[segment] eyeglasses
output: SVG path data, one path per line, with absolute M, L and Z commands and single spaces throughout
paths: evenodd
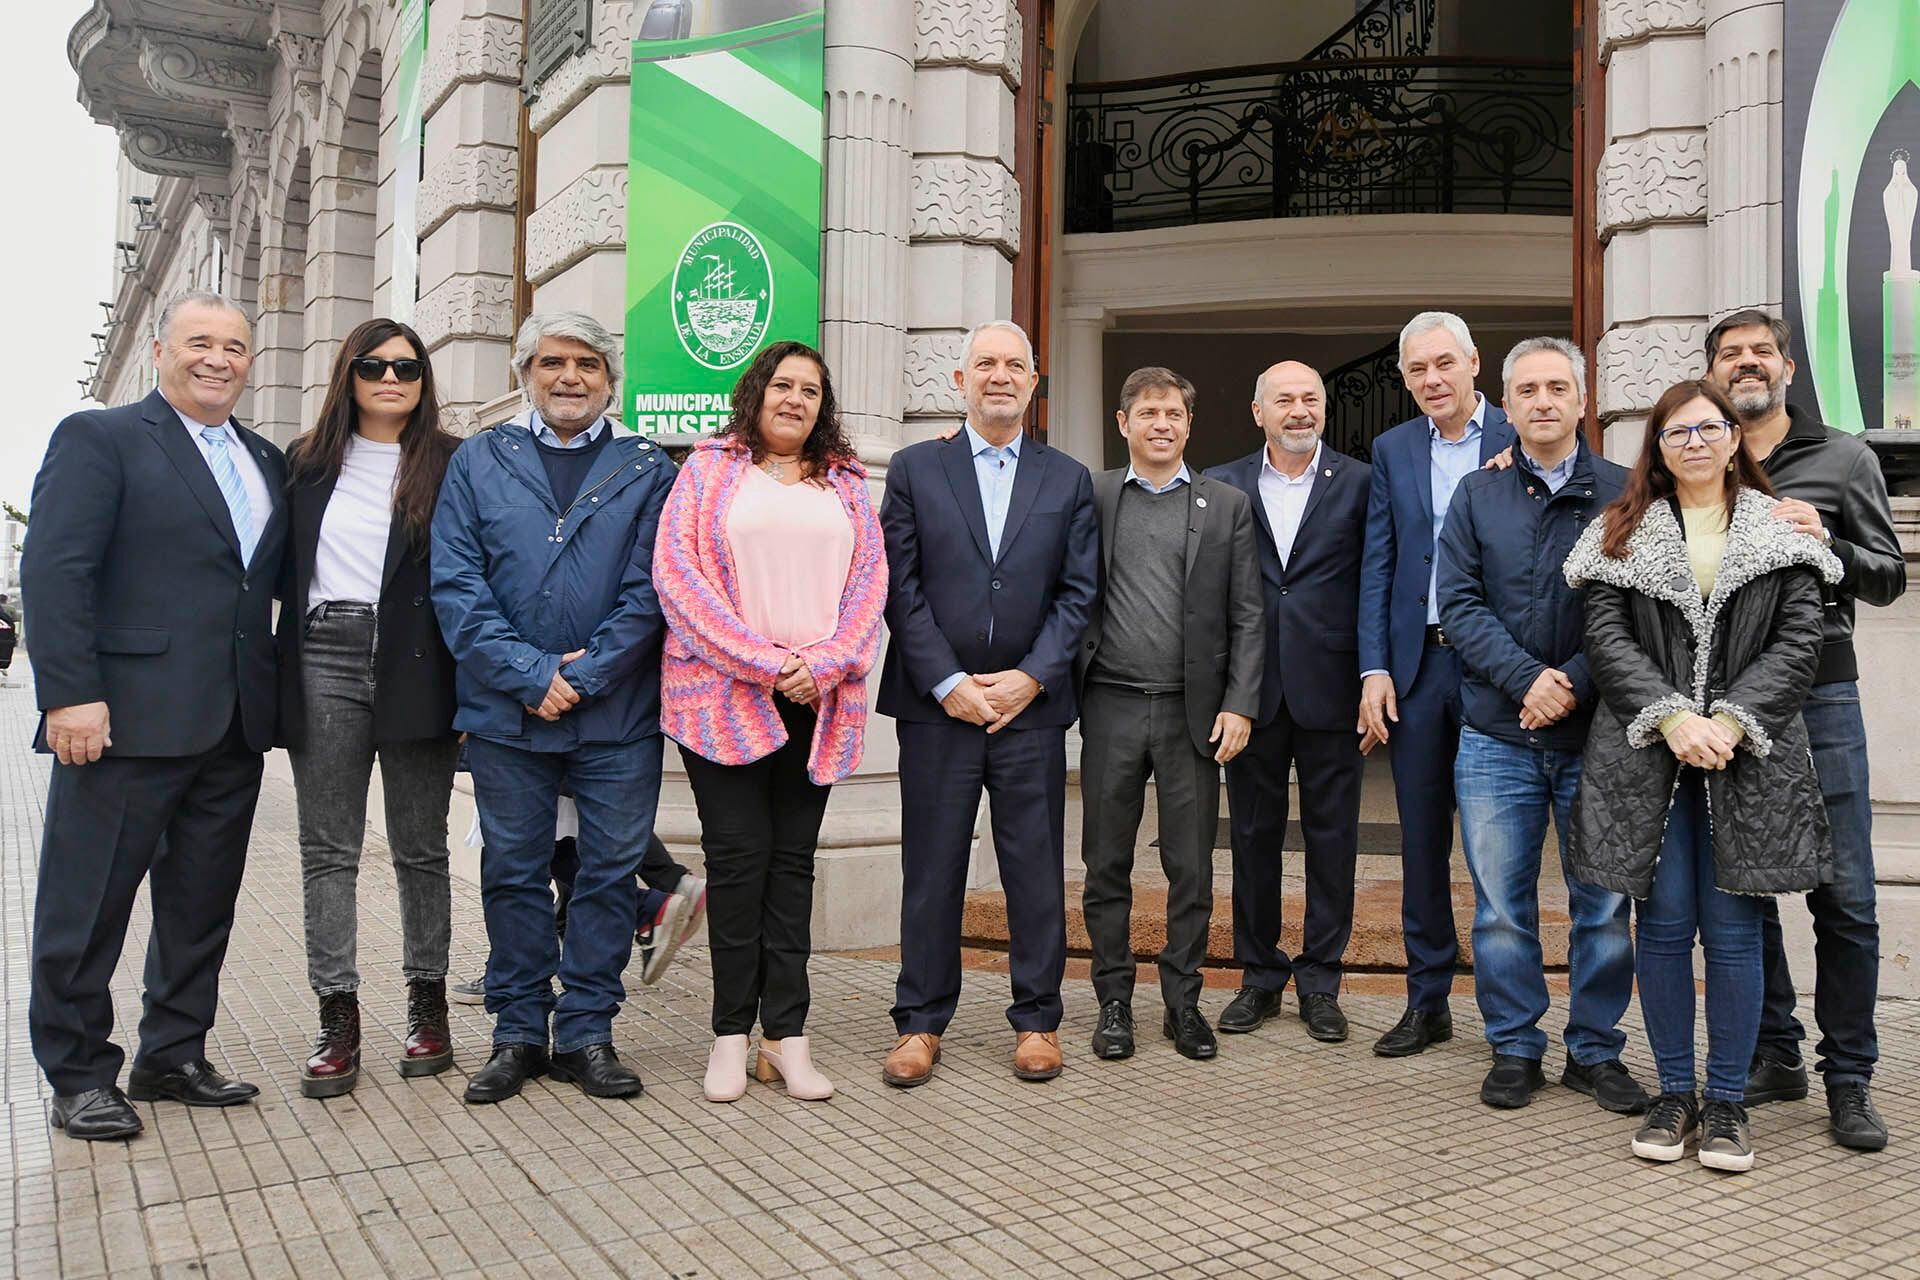
M 425 370 L 425 363 L 419 359 L 405 358 L 390 360 L 369 356 L 352 359 L 351 366 L 356 376 L 362 381 L 375 382 L 382 381 L 390 368 L 399 382 L 412 383 L 421 379 Z
M 1665 428 L 1659 433 L 1659 441 L 1664 448 L 1677 451 L 1686 448 L 1690 437 L 1696 435 L 1703 444 L 1712 445 L 1726 438 L 1733 429 L 1733 424 L 1725 420 L 1712 419 L 1691 425 L 1672 425 Z

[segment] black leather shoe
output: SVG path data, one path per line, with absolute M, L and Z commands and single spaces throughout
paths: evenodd
M 1125 1002 L 1116 999 L 1105 1002 L 1101 1007 L 1099 1023 L 1092 1037 L 1091 1048 L 1096 1057 L 1109 1060 L 1121 1060 L 1132 1056 L 1135 1050 L 1134 1020 L 1130 1008 Z
M 1334 995 L 1329 993 L 1307 993 L 1299 997 L 1299 1016 L 1305 1024 L 1311 1037 L 1321 1042 L 1336 1043 L 1345 1041 L 1349 1034 L 1349 1024 Z
M 642 1093 L 643 1085 L 638 1075 L 620 1061 L 611 1044 L 596 1044 L 569 1052 L 552 1054 L 551 1073 L 555 1080 L 576 1084 L 581 1090 L 591 1096 L 603 1098 L 625 1098 Z
M 1885 1148 L 1889 1140 L 1889 1133 L 1886 1123 L 1872 1103 L 1869 1086 L 1857 1083 L 1841 1083 L 1827 1088 L 1827 1102 L 1830 1119 L 1830 1134 L 1839 1145 L 1858 1150 L 1877 1151 Z
M 115 1085 L 65 1095 L 55 1094 L 50 1112 L 50 1120 L 54 1127 L 64 1130 L 70 1138 L 91 1141 L 132 1138 L 143 1130 L 143 1122 L 128 1100 Z
M 1808 1097 L 1808 1077 L 1804 1062 L 1772 1057 L 1761 1054 L 1752 1059 L 1746 1086 L 1745 1103 L 1748 1107 L 1776 1101 L 1797 1101 Z
M 1480 1093 L 1481 1101 L 1490 1106 L 1508 1109 L 1524 1107 L 1532 1101 L 1532 1094 L 1545 1086 L 1544 1072 L 1539 1061 L 1510 1055 L 1494 1054 L 1493 1066 L 1483 1082 Z
M 1217 1056 L 1218 1044 L 1212 1029 L 1196 1006 L 1185 1006 L 1177 1012 L 1170 1010 L 1165 1015 L 1163 1030 L 1165 1037 L 1174 1041 L 1176 1049 L 1181 1055 L 1194 1060 L 1206 1060 Z
M 497 1045 L 488 1062 L 472 1076 L 464 1092 L 464 1100 L 470 1104 L 489 1104 L 501 1102 L 520 1093 L 526 1081 L 548 1074 L 550 1061 L 545 1045 L 517 1044 Z
M 1391 1058 L 1411 1056 L 1421 1052 L 1431 1045 L 1451 1040 L 1453 1030 L 1450 1012 L 1444 1008 L 1434 1012 L 1408 1008 L 1397 1023 L 1374 1044 L 1373 1053 L 1378 1056 Z
M 1637 1115 L 1646 1111 L 1653 1101 L 1645 1090 L 1631 1075 L 1617 1057 L 1588 1065 L 1579 1064 L 1569 1056 L 1560 1083 L 1573 1090 L 1593 1097 L 1601 1108 L 1618 1114 Z
M 259 1094 L 258 1086 L 224 1077 L 203 1058 L 189 1061 L 168 1069 L 147 1068 L 136 1065 L 129 1072 L 127 1095 L 137 1101 L 169 1100 L 200 1107 L 224 1107 L 248 1102 Z
M 1260 1028 L 1269 1017 L 1278 1012 L 1281 1004 L 1281 992 L 1253 986 L 1241 988 L 1219 1016 L 1218 1030 L 1223 1033 L 1235 1034 L 1252 1032 Z

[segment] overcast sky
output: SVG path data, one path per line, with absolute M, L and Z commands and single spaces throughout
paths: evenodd
M 88 0 L 34 0 L 5 6 L 10 68 L 0 79 L 0 118 L 10 122 L 4 153 L 11 180 L 7 197 L 0 201 L 0 263 L 4 263 L 5 306 L 0 308 L 0 349 L 11 353 L 7 412 L 0 428 L 0 497 L 24 509 L 48 435 L 63 416 L 87 404 L 77 383 L 96 347 L 89 334 L 100 329 L 104 315 L 96 302 L 112 298 L 118 281 L 112 261 L 116 139 L 111 129 L 94 124 L 77 100 L 77 79 L 68 62 L 65 43 L 70 28 L 89 7 Z

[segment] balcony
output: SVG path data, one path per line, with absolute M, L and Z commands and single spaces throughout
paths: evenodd
M 1066 231 L 1104 232 L 1260 219 L 1415 213 L 1571 214 L 1573 207 L 1572 74 L 1565 60 L 1444 56 L 1333 58 L 1196 71 L 1136 80 L 1075 84 L 1067 90 Z

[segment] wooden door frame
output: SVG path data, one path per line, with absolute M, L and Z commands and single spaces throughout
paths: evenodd
M 1598 233 L 1598 175 L 1606 144 L 1605 72 L 1598 55 L 1599 0 L 1572 0 L 1574 27 L 1573 190 L 1572 337 L 1585 356 L 1589 373 L 1589 393 L 1585 429 L 1590 448 L 1602 450 L 1605 438 L 1597 413 L 1598 384 L 1597 344 L 1605 329 L 1604 298 L 1604 249 Z

